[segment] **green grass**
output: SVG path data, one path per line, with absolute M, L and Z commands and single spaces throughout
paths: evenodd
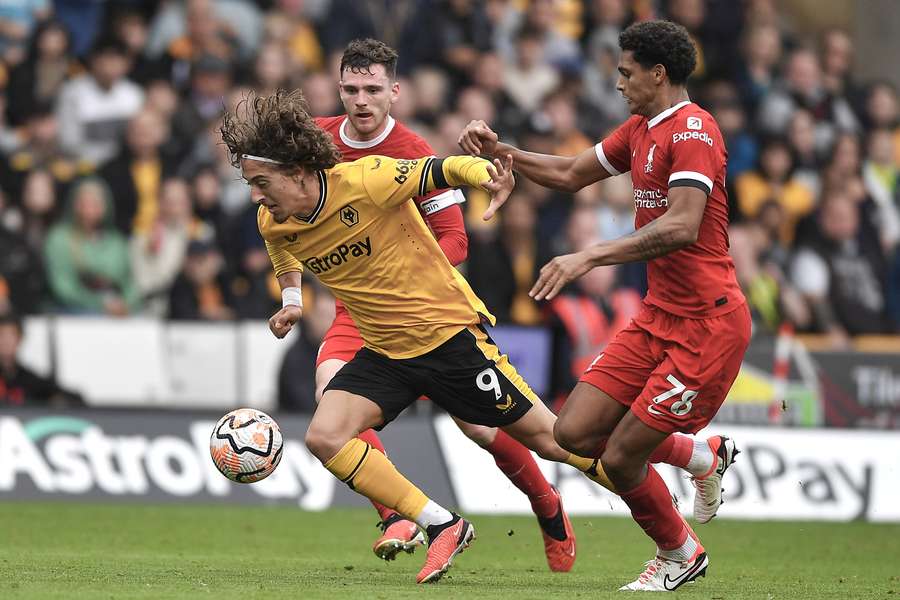
M 458 559 L 447 577 L 435 586 L 417 586 L 413 581 L 423 559 L 421 551 L 388 564 L 378 561 L 369 549 L 376 535 L 372 510 L 338 510 L 307 514 L 296 509 L 259 507 L 33 503 L 0 503 L 0 598 L 167 598 L 394 599 L 398 598 L 515 599 L 623 598 L 615 589 L 634 578 L 653 549 L 634 523 L 624 518 L 575 518 L 579 547 L 578 561 L 571 574 L 552 574 L 546 570 L 538 531 L 532 518 L 475 516 L 479 539 Z M 900 525 L 745 522 L 721 520 L 697 528 L 712 558 L 708 577 L 677 592 L 679 597 L 714 599 L 878 598 L 900 600 Z

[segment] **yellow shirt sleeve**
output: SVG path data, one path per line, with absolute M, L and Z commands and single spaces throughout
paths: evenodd
M 277 245 L 265 239 L 265 245 L 274 269 L 276 278 L 288 272 L 303 272 L 303 265 L 298 259 L 284 248 Z
M 482 189 L 481 184 L 490 180 L 487 170 L 488 160 L 467 156 L 453 156 L 442 159 L 427 157 L 416 159 L 397 159 L 381 156 L 370 156 L 362 160 L 362 181 L 368 195 L 375 204 L 383 208 L 390 208 L 401 204 L 415 196 L 421 196 L 433 190 L 465 185 Z

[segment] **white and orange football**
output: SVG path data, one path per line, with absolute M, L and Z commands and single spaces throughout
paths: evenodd
M 248 408 L 241 408 L 227 413 L 217 422 L 210 439 L 210 453 L 213 461 L 220 472 L 227 478 L 240 483 L 252 483 L 264 479 L 274 471 L 281 459 L 283 438 L 278 426 L 272 418 L 259 410 Z

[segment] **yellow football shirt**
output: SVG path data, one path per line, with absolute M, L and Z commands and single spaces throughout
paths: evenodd
M 411 198 L 435 189 L 464 185 L 475 186 L 489 180 L 485 160 L 471 157 L 427 158 L 407 160 L 371 155 L 353 162 L 337 164 L 334 168 L 319 172 L 320 196 L 316 207 L 306 220 L 295 216 L 279 225 L 262 205 L 258 212 L 258 223 L 277 276 L 293 271 L 311 272 L 346 305 L 367 347 L 395 359 L 417 357 L 437 347 L 464 328 L 487 319 L 492 325 L 495 319 L 443 253 Z

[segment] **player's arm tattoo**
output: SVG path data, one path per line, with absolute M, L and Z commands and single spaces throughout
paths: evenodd
M 624 237 L 623 241 L 627 240 L 633 247 L 633 257 L 629 260 L 638 261 L 656 258 L 668 254 L 685 246 L 685 236 L 673 229 L 660 226 L 660 220 L 657 219 Z

